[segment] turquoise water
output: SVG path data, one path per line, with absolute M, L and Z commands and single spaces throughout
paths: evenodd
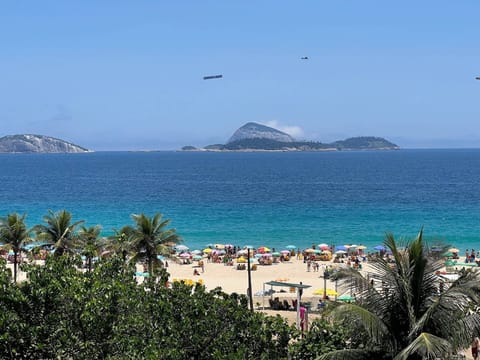
M 331 244 L 359 243 L 374 246 L 382 242 L 385 232 L 392 232 L 399 238 L 413 237 L 422 226 L 429 241 L 441 240 L 461 248 L 480 248 L 480 150 L 402 150 L 370 152 L 267 153 L 100 152 L 88 154 L 0 154 L 0 215 L 15 212 L 26 213 L 29 225 L 39 224 L 49 208 L 56 211 L 64 208 L 72 212 L 74 220 L 86 220 L 87 225 L 101 224 L 105 235 L 132 222 L 130 214 L 143 212 L 150 215 L 160 212 L 170 219 L 187 246 L 198 249 L 209 243 L 231 243 L 242 246 L 248 244 L 255 246 L 267 245 L 279 249 L 289 244 L 304 247 L 324 242 Z

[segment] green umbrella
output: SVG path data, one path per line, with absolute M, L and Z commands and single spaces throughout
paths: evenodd
M 446 252 L 441 255 L 444 257 L 453 257 L 453 254 L 450 252 Z
M 337 299 L 337 300 L 342 301 L 355 301 L 355 297 L 351 296 L 347 294 L 346 294 L 339 296 Z

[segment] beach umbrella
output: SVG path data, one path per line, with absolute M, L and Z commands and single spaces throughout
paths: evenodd
M 259 248 L 256 250 L 260 253 L 267 253 L 271 251 L 268 247 L 263 246 Z
M 273 252 L 271 255 L 275 257 L 280 257 L 281 255 L 281 253 L 279 252 Z
M 363 250 L 367 248 L 367 246 L 361 245 L 360 245 L 356 248 L 359 250 Z
M 329 245 L 324 243 L 320 244 L 317 246 L 322 250 L 328 249 L 329 247 Z
M 344 254 L 347 252 L 343 250 L 339 250 L 334 253 L 336 254 Z
M 357 248 L 357 245 L 355 244 L 351 245 L 350 244 L 350 248 Z
M 288 245 L 284 248 L 292 250 L 297 248 L 295 247 L 297 246 L 292 245 Z
M 197 261 L 202 260 L 202 256 L 198 255 L 194 255 L 196 256 L 193 256 L 193 260 Z
M 290 251 L 288 250 L 283 250 L 279 253 L 286 255 L 290 254 Z
M 315 251 L 315 249 L 309 248 L 310 249 L 306 249 L 305 252 L 308 253 L 314 253 Z
M 246 263 L 247 261 L 244 257 L 240 257 L 237 259 L 237 263 Z
M 199 255 L 202 254 L 202 251 L 201 251 L 197 249 L 198 250 L 193 250 L 191 253 L 195 255 Z
M 355 301 L 355 297 L 351 296 L 347 294 L 346 294 L 339 296 L 337 299 L 337 300 L 342 301 Z
M 338 295 L 338 292 L 332 289 L 326 289 L 326 295 L 329 296 L 334 296 Z M 324 289 L 318 289 L 313 292 L 314 295 L 324 295 Z
M 451 248 L 447 250 L 449 251 L 448 252 L 454 253 L 458 253 L 460 250 L 456 248 Z
M 221 249 L 217 250 L 213 250 L 212 253 L 213 254 L 220 255 L 224 255 L 226 253 L 225 250 Z
M 210 248 L 205 248 L 204 250 L 203 248 L 203 253 L 207 253 L 207 254 L 212 252 L 213 250 Z
M 335 250 L 339 251 L 338 250 L 346 251 L 349 249 L 345 246 L 341 245 L 340 246 L 336 246 L 335 249 Z
M 179 255 L 179 256 L 183 258 L 187 258 L 191 257 L 191 254 L 186 252 L 182 253 Z
M 178 245 L 174 247 L 176 248 L 175 249 L 178 251 L 186 251 L 190 249 L 187 246 L 183 245 Z
M 215 247 L 217 249 L 224 249 L 225 247 L 225 245 L 221 244 L 215 244 L 214 248 Z
M 258 258 L 259 258 L 263 256 L 264 255 L 260 253 L 256 253 L 258 254 L 254 254 L 256 255 L 253 257 Z
M 239 255 L 247 255 L 248 251 L 245 249 L 241 250 L 240 250 L 236 253 Z
M 272 257 L 272 253 L 264 253 L 260 255 L 263 257 Z
M 386 250 L 385 246 L 381 245 L 378 245 L 374 247 L 374 250 L 380 251 L 384 251 Z

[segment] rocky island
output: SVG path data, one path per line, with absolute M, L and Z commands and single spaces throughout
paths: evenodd
M 394 150 L 399 149 L 399 146 L 383 138 L 370 136 L 358 137 L 354 137 L 329 143 L 324 143 L 312 141 L 298 141 L 288 134 L 273 128 L 253 122 L 249 122 L 235 131 L 226 144 L 217 144 L 205 146 L 204 148 L 198 148 L 191 146 L 184 146 L 181 151 L 327 151 L 350 150 Z
M 91 151 L 78 145 L 73 144 L 63 140 L 43 135 L 22 134 L 20 135 L 8 135 L 0 138 L 0 153 L 82 153 L 91 152 Z

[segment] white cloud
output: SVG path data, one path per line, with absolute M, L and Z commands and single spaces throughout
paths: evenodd
M 302 128 L 298 126 L 284 125 L 280 124 L 279 122 L 275 120 L 271 120 L 264 123 L 265 125 L 276 129 L 286 133 L 297 139 L 299 139 L 303 137 L 304 136 L 304 132 Z

